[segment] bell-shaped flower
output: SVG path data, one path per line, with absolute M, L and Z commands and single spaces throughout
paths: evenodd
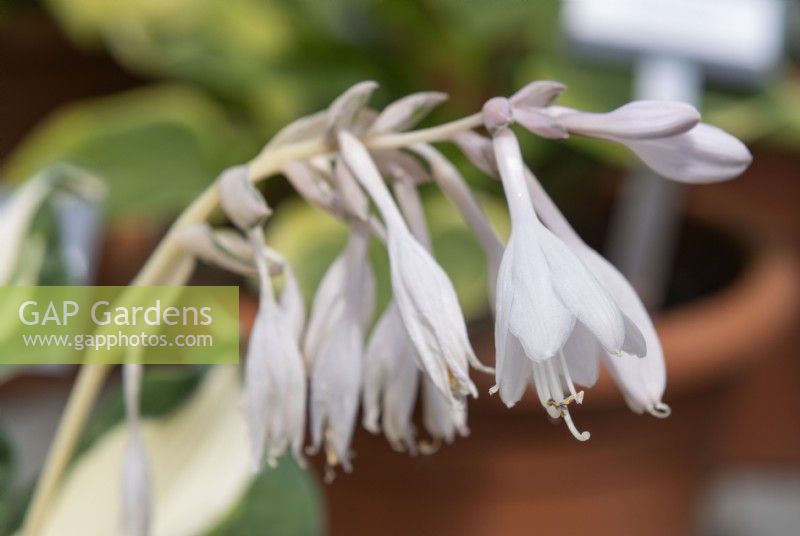
M 455 291 L 448 277 L 428 252 L 411 234 L 367 150 L 354 136 L 344 131 L 339 138 L 341 154 L 344 161 L 378 207 L 387 227 L 387 248 L 389 253 L 392 285 L 395 301 L 408 334 L 413 343 L 422 368 L 444 395 L 454 403 L 461 403 L 467 394 L 477 395 L 476 390 L 468 374 L 468 363 L 481 367 L 469 342 L 464 321 Z
M 309 370 L 323 343 L 330 335 L 336 320 L 345 306 L 348 278 L 353 276 L 347 273 L 347 249 L 334 260 L 328 268 L 318 286 L 313 300 L 303 343 L 303 353 Z M 372 319 L 375 296 L 375 277 L 371 267 L 367 262 L 365 256 L 359 296 L 358 314 L 362 331 L 367 329 Z
M 641 332 L 646 347 L 644 356 L 638 357 L 626 352 L 614 357 L 602 350 L 593 335 L 582 325 L 578 323 L 563 348 L 566 370 L 575 384 L 592 388 L 598 377 L 598 360 L 602 357 L 607 368 L 617 383 L 631 409 L 638 413 L 647 412 L 660 417 L 669 414 L 669 408 L 662 401 L 666 380 L 664 359 L 660 341 L 648 313 L 632 286 L 614 266 L 583 242 L 549 197 L 533 174 L 526 168 L 525 177 L 530 196 L 538 216 L 548 229 L 564 242 L 607 290 L 623 313 Z M 503 377 L 498 383 L 503 400 L 512 403 L 520 398 L 532 373 L 524 359 L 524 353 L 516 339 L 511 339 L 505 354 Z M 496 160 L 491 152 L 492 141 L 476 133 L 458 138 L 457 142 L 464 153 L 477 167 L 487 170 L 487 174 L 497 176 Z
M 424 427 L 433 440 L 433 444 L 420 443 L 419 448 L 423 454 L 433 453 L 441 443 L 450 444 L 458 436 L 465 437 L 469 435 L 469 430 L 467 426 L 467 405 L 454 406 L 441 392 L 427 376 L 423 376 L 421 388 L 422 408 L 422 419 Z
M 245 393 L 254 469 L 258 469 L 264 456 L 272 466 L 277 460 L 289 448 L 299 462 L 303 464 L 302 451 L 304 437 L 306 402 L 306 377 L 292 316 L 276 301 L 267 266 L 268 261 L 262 249 L 258 248 L 255 252 L 260 284 L 260 303 L 248 346 L 245 367 Z M 254 244 L 263 243 L 263 237 L 253 239 Z
M 415 428 L 412 422 L 414 407 L 417 395 L 420 372 L 414 355 L 415 351 L 408 337 L 395 304 L 391 302 L 373 330 L 366 348 L 364 367 L 363 412 L 363 424 L 366 429 L 376 434 L 382 429 L 385 436 L 394 449 L 398 451 L 408 450 L 412 455 L 416 453 Z
M 532 202 L 544 224 L 566 244 L 609 292 L 624 315 L 636 326 L 643 336 L 644 355 L 637 356 L 625 351 L 617 356 L 602 352 L 587 330 L 581 326 L 575 330 L 564 348 L 564 354 L 574 381 L 590 388 L 598 378 L 597 358 L 602 357 L 607 368 L 623 393 L 625 399 L 632 410 L 638 413 L 647 412 L 659 417 L 669 415 L 669 408 L 662 400 L 666 384 L 666 373 L 663 353 L 660 341 L 649 314 L 633 287 L 613 265 L 590 247 L 579 237 L 533 174 L 526 170 L 526 179 Z
M 350 445 L 360 398 L 362 378 L 363 342 L 364 335 L 363 320 L 365 316 L 371 316 L 372 303 L 365 305 L 363 294 L 363 285 L 368 269 L 367 257 L 368 235 L 365 229 L 356 227 L 352 231 L 341 262 L 341 286 L 328 302 L 327 312 L 329 317 L 318 340 L 314 344 L 312 360 L 310 408 L 312 451 L 316 452 L 324 444 L 328 469 L 340 465 L 347 473 L 352 469 L 350 461 Z M 315 301 L 312 319 L 320 311 Z M 307 337 L 306 352 L 310 348 Z M 369 315 L 363 310 L 369 308 Z
M 532 361 L 534 382 L 543 404 L 553 416 L 563 417 L 577 438 L 586 439 L 589 435 L 576 433 L 566 405 L 580 399 L 573 386 L 561 352 L 578 322 L 585 327 L 608 353 L 619 356 L 624 350 L 637 354 L 643 353 L 640 332 L 621 312 L 607 291 L 567 246 L 540 222 L 533 207 L 526 187 L 523 163 L 516 138 L 507 125 L 509 103 L 504 99 L 493 100 L 484 107 L 487 126 L 493 134 L 493 144 L 497 163 L 511 213 L 512 230 L 501 265 L 498 277 L 496 315 L 497 386 L 506 405 L 513 405 L 522 394 L 524 382 L 516 376 L 526 369 L 523 355 Z

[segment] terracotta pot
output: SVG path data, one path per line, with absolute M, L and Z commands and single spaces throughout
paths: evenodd
M 656 320 L 667 356 L 669 384 L 666 397 L 674 412 L 669 419 L 659 420 L 629 412 L 608 376 L 602 376 L 597 386 L 587 392 L 586 402 L 573 415 L 580 428 L 592 431 L 591 441 L 577 443 L 562 426 L 551 426 L 531 392 L 514 409 L 506 410 L 497 398 L 484 395 L 492 379 L 483 379 L 480 398 L 470 405 L 471 437 L 458 440 L 435 455 L 412 458 L 392 451 L 383 439 L 358 430 L 354 441 L 355 471 L 326 486 L 331 534 L 530 534 L 565 533 L 674 535 L 691 533 L 698 489 L 714 460 L 714 437 L 725 391 L 790 327 L 798 299 L 797 263 L 787 249 L 749 231 L 729 227 L 725 218 L 714 218 L 738 241 L 747 262 L 731 284 L 714 294 L 668 311 Z M 481 328 L 474 342 L 486 362 L 492 362 L 493 347 L 489 328 Z

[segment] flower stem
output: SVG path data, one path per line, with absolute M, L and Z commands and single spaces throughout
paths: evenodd
M 20 534 L 24 536 L 34 536 L 39 534 L 51 506 L 59 482 L 73 454 L 92 407 L 112 366 L 107 364 L 88 364 L 82 366 L 60 422 L 46 461 L 36 485 Z M 136 285 L 156 284 L 180 259 L 182 250 L 175 238 L 179 229 L 188 224 L 201 223 L 207 220 L 219 204 L 216 186 L 212 184 L 184 210 L 169 230 L 131 284 Z M 304 159 L 333 152 L 321 139 L 312 139 L 277 147 L 259 154 L 249 163 L 250 177 L 253 182 L 264 180 L 277 173 L 290 161 Z M 391 133 L 368 138 L 364 142 L 367 147 L 373 149 L 397 148 L 419 143 L 443 141 L 462 131 L 481 126 L 481 114 L 475 114 L 470 116 L 434 127 L 402 133 Z

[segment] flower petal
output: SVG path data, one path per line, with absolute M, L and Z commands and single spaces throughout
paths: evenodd
M 701 123 L 688 132 L 667 138 L 647 140 L 617 140 L 626 145 L 647 165 L 662 176 L 681 182 L 697 184 L 718 182 L 733 178 L 744 172 L 752 161 L 752 156 L 746 146 L 733 136 L 716 127 Z
M 544 138 L 560 140 L 568 138 L 569 134 L 566 127 L 557 121 L 558 120 L 536 109 L 514 109 L 514 120 L 532 133 Z
M 608 113 L 592 113 L 561 109 L 550 110 L 556 113 L 558 120 L 568 131 L 582 135 L 610 139 L 647 139 L 667 137 L 685 132 L 697 125 L 700 119 L 700 113 L 692 106 L 683 102 L 670 101 L 642 100 L 628 103 Z
M 559 298 L 567 309 L 573 313 L 599 341 L 606 351 L 615 354 L 623 350 L 625 338 L 625 324 L 621 312 L 611 296 L 570 249 L 550 231 L 541 226 L 539 240 L 549 268 L 552 284 Z
M 578 322 L 563 348 L 563 353 L 570 376 L 574 382 L 588 388 L 593 387 L 599 377 L 599 369 L 598 365 L 601 353 L 600 345 L 589 330 L 582 324 Z
M 535 239 L 524 239 L 518 235 L 522 231 L 518 228 L 512 231 L 501 266 L 503 272 L 503 263 L 510 262 L 511 268 L 510 284 L 498 285 L 497 308 L 505 307 L 504 303 L 511 303 L 509 315 L 509 331 L 517 337 L 529 359 L 543 361 L 557 354 L 566 341 L 574 326 L 575 320 L 559 298 L 554 290 L 545 258 Z
M 283 172 L 289 182 L 299 195 L 312 204 L 325 209 L 336 207 L 339 195 L 334 191 L 326 178 L 321 171 L 305 162 L 292 161 L 285 165 Z
M 365 358 L 364 407 L 364 427 L 376 434 L 378 430 L 378 414 L 382 412 L 382 425 L 385 436 L 396 451 L 409 450 L 412 454 L 416 454 L 415 431 L 412 419 L 420 373 L 414 358 L 414 351 L 396 307 L 392 302 L 387 308 L 374 330 L 367 347 Z
M 521 398 L 532 380 L 532 363 L 526 356 L 523 348 L 516 336 L 511 333 L 506 333 L 505 352 L 501 367 L 497 366 L 497 388 L 501 399 L 508 408 L 513 407 Z
M 324 342 L 315 360 L 311 378 L 310 425 L 313 449 L 319 449 L 325 443 L 329 467 L 340 464 L 347 473 L 351 470 L 350 457 L 350 444 L 354 427 L 360 394 L 362 367 L 362 333 L 357 321 L 341 315 L 330 335 Z
M 428 433 L 436 440 L 442 441 L 448 444 L 452 443 L 456 435 L 464 437 L 470 434 L 467 425 L 467 411 L 466 404 L 455 406 L 448 400 L 427 376 L 423 376 L 422 390 L 423 412 L 423 423 Z

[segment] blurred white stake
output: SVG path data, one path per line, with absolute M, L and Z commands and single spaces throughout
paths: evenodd
M 761 89 L 782 59 L 788 0 L 563 0 L 562 22 L 568 41 L 576 51 L 587 57 L 634 64 L 636 81 L 635 96 L 639 99 L 659 99 L 680 100 L 697 106 L 704 79 L 709 78 L 727 85 Z M 627 179 L 612 223 L 609 252 L 611 258 L 636 287 L 648 308 L 655 308 L 662 304 L 671 267 L 682 198 L 682 188 L 676 183 L 662 179 L 651 172 L 636 171 Z
M 626 179 L 612 217 L 608 251 L 610 259 L 632 282 L 648 309 L 658 308 L 663 302 L 674 256 L 674 250 L 680 223 L 684 186 L 674 181 L 665 180 L 648 169 L 642 167 L 632 171 Z M 646 57 L 639 61 L 635 69 L 635 97 L 639 99 L 662 100 L 678 100 L 700 107 L 698 102 L 702 88 L 702 73 L 700 67 L 689 61 L 663 57 Z

